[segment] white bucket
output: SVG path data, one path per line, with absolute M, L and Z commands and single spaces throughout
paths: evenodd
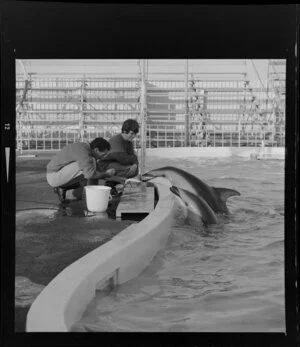
M 110 194 L 111 188 L 111 187 L 95 185 L 91 185 L 89 186 L 85 186 L 86 198 L 87 209 L 91 212 L 103 212 L 107 210 L 109 200 L 113 199 L 112 198 Z

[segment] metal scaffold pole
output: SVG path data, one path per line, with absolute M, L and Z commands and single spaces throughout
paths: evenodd
M 23 153 L 22 138 L 22 125 L 23 111 L 24 113 L 23 107 L 23 103 L 26 99 L 28 90 L 29 90 L 30 84 L 30 74 L 28 74 L 22 60 L 17 59 L 19 60 L 17 60 L 22 68 L 24 77 L 24 88 L 23 93 L 17 106 L 16 107 L 16 113 L 17 133 L 17 150 L 19 150 L 21 154 Z
M 79 120 L 79 141 L 82 142 L 84 141 L 84 109 L 85 97 L 84 93 L 85 85 L 85 77 L 83 77 L 81 88 L 81 100 Z
M 144 59 L 140 61 L 141 75 L 141 94 L 140 101 L 141 105 L 140 112 L 140 125 L 141 123 L 140 136 L 141 155 L 140 164 L 140 175 L 144 174 L 145 170 L 146 144 L 146 134 L 147 112 L 147 87 L 146 82 L 147 84 L 146 77 L 146 60 Z
M 189 131 L 189 108 L 188 89 L 188 58 L 185 62 L 185 143 L 185 147 L 188 147 L 189 145 L 189 140 L 190 136 Z

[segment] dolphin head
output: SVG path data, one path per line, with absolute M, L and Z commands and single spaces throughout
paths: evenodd
M 163 168 L 157 168 L 159 169 L 154 169 L 149 171 L 144 175 L 146 175 L 154 177 L 159 177 L 163 176 L 163 178 L 166 174 L 166 170 Z
M 155 177 L 167 177 L 166 169 L 165 171 L 164 168 L 161 168 L 157 169 L 151 170 L 144 174 L 143 177 L 143 181 L 146 181 L 151 179 Z

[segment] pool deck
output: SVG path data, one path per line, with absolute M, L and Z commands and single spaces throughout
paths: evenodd
M 70 231 L 52 230 L 50 225 L 46 232 L 34 227 L 29 233 L 22 230 L 22 223 L 34 224 L 34 220 L 38 214 L 49 209 L 49 213 L 54 213 L 62 218 L 83 217 L 86 209 L 85 200 L 75 200 L 64 207 L 60 204 L 57 196 L 47 182 L 45 174 L 46 166 L 50 158 L 49 154 L 45 156 L 17 158 L 16 165 L 16 217 L 22 213 L 23 217 L 17 220 L 15 270 L 16 281 L 15 286 L 16 293 L 15 322 L 15 331 L 25 331 L 26 316 L 33 301 L 46 285 L 65 268 L 75 261 L 111 239 L 130 224 L 113 219 L 116 213 L 116 208 L 121 198 L 113 198 L 106 213 L 91 218 L 101 218 L 101 228 L 105 231 L 97 233 L 96 242 L 90 242 L 95 236 L 79 228 Z M 130 199 L 130 190 L 137 188 L 131 187 L 126 194 L 126 200 Z M 31 209 L 37 209 L 35 214 Z M 131 198 L 131 207 L 133 200 Z

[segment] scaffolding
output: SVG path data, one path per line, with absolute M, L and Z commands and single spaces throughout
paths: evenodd
M 129 76 L 108 76 L 84 74 L 80 76 L 60 76 L 29 74 L 18 75 L 16 79 L 16 102 L 17 131 L 16 146 L 18 151 L 57 151 L 72 142 L 81 141 L 89 142 L 98 136 L 108 139 L 119 131 L 124 120 L 131 118 L 138 120 L 143 130 L 135 141 L 135 148 L 172 147 L 213 147 L 260 146 L 263 140 L 265 146 L 284 147 L 285 133 L 285 74 L 278 67 L 284 67 L 284 61 L 269 60 L 268 80 L 263 83 L 260 79 L 256 82 L 250 81 L 241 63 L 239 71 L 223 71 L 199 72 L 190 61 L 181 61 L 182 66 L 181 70 L 167 66 L 163 72 L 152 72 L 151 61 L 145 60 L 139 62 L 140 69 L 136 74 Z

